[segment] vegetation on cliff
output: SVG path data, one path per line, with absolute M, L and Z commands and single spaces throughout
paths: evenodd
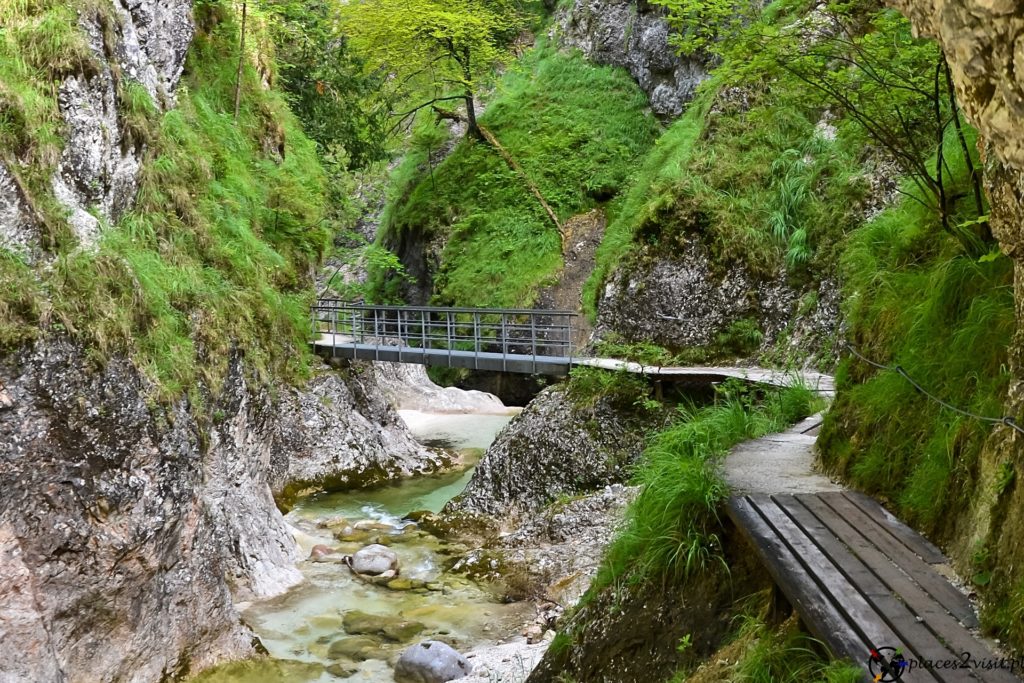
M 274 83 L 276 68 L 266 51 L 250 49 L 241 60 L 241 104 L 237 119 L 233 115 L 240 42 L 238 17 L 231 3 L 212 0 L 195 4 L 196 33 L 174 107 L 161 112 L 143 87 L 115 68 L 120 122 L 143 157 L 136 202 L 112 225 L 106 225 L 96 248 L 80 248 L 49 183 L 64 142 L 56 92 L 65 77 L 91 77 L 101 68 L 74 16 L 79 11 L 95 13 L 112 32 L 118 17 L 102 2 L 82 6 L 53 2 L 5 5 L 0 40 L 0 147 L 5 165 L 18 177 L 45 229 L 46 267 L 33 266 L 21 256 L 4 250 L 0 263 L 0 346 L 10 349 L 46 334 L 69 334 L 87 346 L 98 362 L 117 353 L 129 354 L 168 396 L 194 386 L 203 377 L 215 388 L 233 349 L 242 348 L 254 366 L 288 379 L 305 375 L 309 290 L 308 272 L 328 248 L 332 227 L 324 222 L 325 178 L 314 143 L 307 138 Z M 270 45 L 265 17 L 249 15 L 248 44 Z

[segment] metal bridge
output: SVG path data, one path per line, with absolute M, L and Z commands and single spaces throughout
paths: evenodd
M 367 305 L 322 299 L 312 308 L 313 344 L 317 349 L 333 357 L 352 359 L 386 361 L 529 374 L 566 375 L 573 363 L 572 332 L 575 313 L 566 311 Z
M 755 383 L 783 387 L 799 382 L 829 396 L 835 391 L 832 377 L 812 371 L 789 372 L 755 367 L 705 366 L 671 367 L 645 365 L 619 359 L 581 356 L 573 346 L 574 312 L 522 309 L 457 308 L 355 304 L 333 299 L 321 299 L 311 309 L 312 344 L 318 353 L 335 358 L 397 362 L 504 372 L 564 376 L 573 366 L 586 366 L 642 374 L 659 381 L 708 384 L 735 378 Z

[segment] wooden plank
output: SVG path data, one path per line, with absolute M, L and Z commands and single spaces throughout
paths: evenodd
M 908 654 L 918 659 L 937 661 L 953 659 L 955 655 L 917 616 L 905 603 L 898 600 L 889 586 L 867 565 L 846 547 L 843 541 L 808 508 L 793 495 L 775 495 L 773 499 L 838 568 L 841 572 L 864 596 L 878 614 L 892 629 L 899 640 L 884 645 L 903 648 Z M 935 670 L 934 675 L 938 680 L 953 683 L 977 679 L 960 670 Z M 885 565 L 882 569 L 893 574 L 900 574 L 899 570 L 886 559 L 880 558 Z M 822 506 L 826 507 L 813 496 L 806 496 Z M 929 603 L 938 609 L 937 605 L 929 599 Z M 967 632 L 957 625 L 959 631 Z
M 866 666 L 868 651 L 886 646 L 900 647 L 901 638 L 879 615 L 876 610 L 838 568 L 770 496 L 749 496 L 754 507 L 810 573 L 819 587 L 818 600 L 831 599 L 860 638 L 861 650 L 853 655 L 853 660 Z M 921 670 L 914 672 L 912 681 L 938 681 L 936 677 L 929 672 Z
M 795 499 L 801 505 L 857 556 L 858 560 L 872 572 L 877 579 L 900 598 L 911 612 L 922 619 L 922 624 L 956 656 L 963 652 L 971 652 L 977 657 L 986 657 L 990 655 L 988 648 L 967 630 L 927 593 L 874 547 L 860 532 L 840 517 L 816 495 L 796 495 Z M 995 683 L 1008 683 L 1021 680 L 1004 670 L 974 672 L 978 679 Z M 893 626 L 902 635 L 907 636 L 906 640 L 914 642 L 915 638 L 901 628 Z M 882 611 L 883 616 L 888 616 L 888 612 Z
M 969 599 L 942 576 L 929 564 L 909 550 L 840 493 L 821 493 L 818 497 L 827 504 L 842 518 L 855 528 L 881 552 L 904 571 L 941 605 L 968 628 L 978 628 L 978 621 Z
M 733 497 L 727 505 L 727 513 L 740 531 L 762 558 L 769 573 L 815 637 L 824 642 L 837 657 L 848 658 L 863 667 L 867 672 L 867 654 L 870 648 L 855 631 L 831 600 L 823 599 L 820 587 L 814 579 L 757 511 L 747 497 Z
M 930 564 L 943 564 L 948 562 L 948 558 L 943 554 L 941 550 L 920 534 L 898 519 L 887 510 L 876 500 L 860 492 L 847 491 L 844 496 L 847 498 L 909 549 Z

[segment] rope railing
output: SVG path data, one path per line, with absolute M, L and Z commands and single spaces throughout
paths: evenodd
M 923 396 L 947 409 L 964 416 L 991 424 L 1000 424 L 1008 427 L 1024 435 L 1024 427 L 1020 426 L 1012 416 L 995 417 L 982 415 L 957 407 L 927 391 L 923 386 L 907 373 L 901 365 L 888 365 L 871 360 L 860 353 L 851 344 L 846 343 L 845 348 L 854 356 L 866 364 L 881 370 L 897 372 Z

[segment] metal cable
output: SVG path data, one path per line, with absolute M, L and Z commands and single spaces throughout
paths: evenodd
M 979 415 L 955 406 L 930 393 L 908 374 L 902 366 L 898 365 L 893 366 L 882 364 L 867 358 L 860 353 L 850 344 L 846 342 L 845 347 L 857 358 L 863 362 L 878 369 L 897 372 L 905 379 L 920 393 L 934 402 L 958 414 L 992 424 L 1001 424 L 1009 427 L 1020 433 L 1024 434 L 1024 427 L 1020 426 L 1012 416 L 994 417 Z

